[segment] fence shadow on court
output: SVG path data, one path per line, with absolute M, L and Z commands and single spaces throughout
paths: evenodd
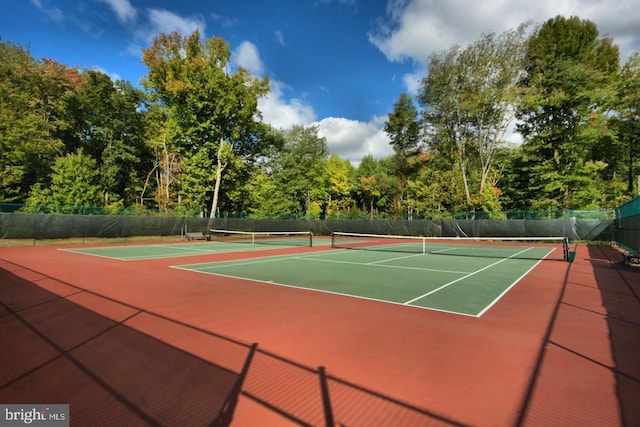
M 294 422 L 304 426 L 378 426 L 395 425 L 418 426 L 463 426 L 459 422 L 360 386 L 328 374 L 324 368 L 313 369 L 269 352 L 257 348 L 251 368 L 244 385 L 243 394 Z
M 0 403 L 69 403 L 73 425 L 206 425 L 223 426 L 230 425 L 239 395 L 242 395 L 302 426 L 333 425 L 365 426 L 380 425 L 461 426 L 459 422 L 327 374 L 323 367 L 311 368 L 258 348 L 256 344 L 248 345 L 130 306 L 131 313 L 118 321 L 107 318 L 69 300 L 69 295 L 61 296 L 36 285 L 44 277 L 25 268 L 26 274 L 18 275 L 0 267 L 0 335 L 7 337 L 4 343 L 7 350 L 0 353 Z M 239 346 L 233 354 L 243 354 L 244 359 L 235 364 L 240 369 L 229 369 L 229 363 L 216 364 L 145 334 L 124 324 L 142 315 L 219 340 L 226 340 L 226 346 Z M 75 288 L 71 295 L 90 292 Z M 221 360 L 230 356 L 221 354 Z
M 640 271 L 631 271 L 623 265 L 621 255 L 609 245 L 584 245 L 584 252 L 567 270 L 562 288 L 550 320 L 521 410 L 515 426 L 532 426 L 568 422 L 572 424 L 597 425 L 609 424 L 620 417 L 620 426 L 640 425 L 640 411 L 637 404 L 640 394 L 640 367 L 637 363 L 637 357 L 640 352 Z M 615 382 L 615 390 L 610 389 L 610 378 Z
M 603 304 L 606 310 L 606 319 L 609 329 L 611 349 L 615 365 L 613 369 L 616 379 L 618 399 L 623 422 L 625 426 L 640 425 L 640 410 L 638 403 L 640 396 L 640 366 L 637 359 L 640 354 L 640 268 L 625 266 L 622 254 L 612 247 L 598 246 L 590 246 L 590 256 L 593 261 L 595 275 Z
M 248 347 L 245 367 L 238 373 L 197 357 L 124 325 L 124 321 L 116 321 L 100 315 L 0 268 L 0 335 L 5 337 L 0 359 L 0 403 L 54 403 L 69 404 L 72 425 L 229 425 L 241 387 L 255 347 Z M 128 319 L 140 313 L 134 312 Z

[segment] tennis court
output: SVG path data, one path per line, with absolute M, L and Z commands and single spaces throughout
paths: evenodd
M 126 245 L 107 246 L 82 248 L 66 248 L 61 250 L 126 261 L 179 257 L 246 251 L 255 251 L 278 248 L 287 248 L 312 245 L 312 235 L 308 232 L 271 232 L 267 233 L 251 232 L 227 232 L 221 233 L 217 230 L 212 230 L 208 241 L 166 244 Z M 319 241 L 319 245 L 328 245 L 328 241 Z
M 441 241 L 430 239 L 393 236 L 358 235 L 350 233 L 338 233 L 333 235 L 332 250 L 305 254 L 274 256 L 253 259 L 183 265 L 174 268 L 261 282 L 265 284 L 285 286 L 336 294 L 478 317 L 489 309 L 543 259 L 556 257 L 560 261 L 564 256 L 564 243 L 557 238 L 559 247 L 520 240 L 495 242 L 484 242 L 461 240 Z
M 234 426 L 333 425 L 410 425 L 543 425 L 550 424 L 637 425 L 638 371 L 637 367 L 638 273 L 621 262 L 618 250 L 608 246 L 572 245 L 573 262 L 566 262 L 564 244 L 540 239 L 533 241 L 476 242 L 463 238 L 452 241 L 334 235 L 331 248 L 327 238 L 314 238 L 313 247 L 289 247 L 231 242 L 202 241 L 177 244 L 198 249 L 220 245 L 237 252 L 222 252 L 177 259 L 161 257 L 126 262 L 47 246 L 0 248 L 0 329 L 7 341 L 1 353 L 0 399 L 8 403 L 24 401 L 63 401 L 71 404 L 75 421 L 95 424 L 96 417 L 125 424 L 161 424 L 170 417 L 179 425 L 196 416 L 209 426 L 216 416 L 218 391 L 229 393 Z M 145 257 L 152 246 L 175 247 L 175 242 L 144 246 Z M 235 378 L 242 380 L 230 391 L 225 385 Z

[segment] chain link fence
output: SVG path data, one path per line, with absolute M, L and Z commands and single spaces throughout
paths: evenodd
M 617 219 L 617 228 L 614 224 L 615 218 L 612 211 L 531 211 L 505 212 L 500 215 L 488 215 L 479 212 L 438 219 L 365 219 L 343 218 L 313 219 L 297 218 L 256 218 L 227 215 L 211 219 L 202 214 L 182 215 L 178 213 L 122 210 L 114 213 L 103 212 L 87 207 L 76 207 L 67 213 L 60 207 L 44 209 L 31 206 L 0 204 L 0 239 L 31 239 L 35 242 L 41 240 L 79 238 L 127 238 L 137 236 L 154 236 L 159 237 L 180 236 L 188 232 L 202 232 L 205 236 L 210 228 L 259 232 L 290 231 L 310 231 L 317 235 L 329 235 L 334 231 L 396 235 L 446 237 L 566 237 L 573 241 L 597 241 L 612 242 L 617 240 L 633 248 L 637 247 L 638 215 Z M 626 213 L 628 209 L 623 206 L 617 211 Z

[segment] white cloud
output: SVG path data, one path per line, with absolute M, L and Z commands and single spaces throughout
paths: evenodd
M 311 106 L 298 99 L 285 100 L 285 94 L 287 87 L 281 82 L 271 80 L 272 89 L 268 96 L 260 99 L 257 106 L 262 113 L 264 122 L 269 124 L 275 128 L 286 130 L 296 125 L 309 126 L 317 126 L 319 136 L 325 138 L 330 152 L 337 154 L 340 158 L 349 160 L 356 167 L 363 157 L 370 154 L 379 159 L 391 155 L 392 151 L 387 134 L 382 130 L 385 118 L 375 117 L 369 122 L 363 122 L 344 118 L 328 117 L 317 121 L 315 112 Z
M 599 0 L 537 0 L 535 7 L 525 7 L 521 2 L 505 0 L 486 0 L 471 2 L 467 0 L 390 0 L 387 10 L 388 19 L 379 21 L 377 31 L 369 33 L 369 40 L 384 53 L 389 61 L 402 61 L 407 60 L 424 65 L 432 53 L 446 50 L 454 44 L 465 45 L 476 40 L 484 33 L 493 31 L 497 33 L 516 28 L 521 24 L 530 21 L 540 24 L 557 15 L 576 16 L 594 22 L 602 35 L 609 34 L 620 47 L 623 61 L 631 51 L 640 49 L 640 8 L 631 1 Z
M 389 144 L 389 139 L 387 135 L 382 129 L 385 118 L 375 117 L 369 122 L 364 122 L 342 118 L 329 117 L 325 118 L 313 124 L 318 125 L 318 130 L 319 136 L 324 137 L 331 152 L 337 154 L 340 158 L 349 160 L 352 164 L 357 165 L 367 155 L 371 155 L 375 158 L 382 158 L 390 155 L 394 152 Z
M 251 74 L 261 76 L 264 72 L 264 67 L 257 48 L 254 44 L 248 41 L 243 41 L 235 51 L 234 56 L 238 65 L 248 70 Z
M 275 128 L 282 129 L 289 129 L 295 125 L 309 125 L 316 120 L 315 112 L 312 107 L 297 99 L 286 100 L 285 95 L 286 85 L 276 80 L 271 80 L 271 92 L 265 97 L 259 99 L 258 107 L 262 114 L 264 122 L 269 124 Z
M 216 27 L 226 28 L 230 28 L 234 26 L 238 23 L 238 19 L 231 18 L 214 13 L 211 13 L 210 15 L 214 22 Z
M 97 0 L 109 5 L 116 15 L 121 23 L 134 22 L 136 18 L 137 14 L 137 10 L 132 6 L 129 0 Z
M 286 46 L 286 42 L 285 41 L 283 32 L 280 30 L 276 30 L 275 33 L 275 39 L 278 44 L 282 46 Z
M 412 96 L 416 96 L 420 88 L 423 79 L 427 73 L 426 67 L 419 67 L 416 71 L 412 73 L 408 73 L 403 75 L 403 82 L 406 88 L 408 93 Z
M 50 20 L 59 24 L 63 23 L 65 19 L 65 16 L 61 9 L 54 7 L 50 8 L 43 6 L 41 0 L 31 0 L 31 2 L 47 16 Z
M 284 92 L 288 89 L 286 85 L 278 80 L 271 79 L 271 90 L 268 95 L 259 99 L 258 104 L 258 108 L 262 114 L 263 121 L 278 129 L 288 129 L 296 125 L 307 125 L 311 123 L 316 119 L 315 112 L 312 107 L 297 99 L 286 100 Z M 264 74 L 265 68 L 260 56 L 258 48 L 252 43 L 248 41 L 243 41 L 233 54 L 237 65 L 245 68 L 253 75 L 259 76 Z
M 286 85 L 277 81 L 271 81 L 272 89 L 268 96 L 260 99 L 257 106 L 262 113 L 264 122 L 269 124 L 275 128 L 286 130 L 296 125 L 309 126 L 317 126 L 319 136 L 325 138 L 330 152 L 337 154 L 340 158 L 349 160 L 356 167 L 364 156 L 371 154 L 376 158 L 382 158 L 392 154 L 388 136 L 382 129 L 385 118 L 375 117 L 371 122 L 364 122 L 342 118 L 328 117 L 317 122 L 315 112 L 311 106 L 298 99 L 285 100 Z
M 270 94 L 258 100 L 258 107 L 262 114 L 263 121 L 278 129 L 289 129 L 296 125 L 308 126 L 317 125 L 319 136 L 325 138 L 330 151 L 357 166 L 364 156 L 370 154 L 377 158 L 388 156 L 391 152 L 387 135 L 381 130 L 384 122 L 384 118 L 375 118 L 368 123 L 342 118 L 330 117 L 317 121 L 316 114 L 313 108 L 302 100 L 294 98 L 286 100 L 286 93 L 289 89 L 286 84 L 272 78 Z M 263 73 L 264 67 L 256 46 L 245 40 L 235 52 L 236 63 L 246 68 L 254 75 Z
M 117 81 L 118 80 L 122 80 L 121 76 L 117 73 L 114 73 L 110 72 L 102 67 L 98 66 L 94 66 L 92 69 L 95 71 L 105 74 L 110 77 L 113 82 Z
M 275 128 L 284 129 L 289 129 L 295 125 L 312 126 L 318 126 L 318 135 L 325 138 L 330 152 L 337 154 L 340 158 L 349 160 L 356 167 L 365 156 L 370 155 L 378 159 L 391 155 L 393 151 L 390 145 L 388 136 L 383 130 L 385 118 L 375 116 L 370 122 L 365 122 L 343 118 L 329 117 L 316 121 L 315 113 L 312 107 L 297 99 L 285 100 L 283 90 L 287 88 L 280 82 L 272 81 L 272 91 L 268 96 L 259 100 L 258 106 L 263 115 L 263 120 Z
M 278 129 L 289 129 L 295 125 L 308 125 L 313 122 L 316 118 L 315 112 L 312 107 L 297 99 L 286 100 L 285 92 L 288 88 L 285 84 L 275 79 L 271 79 L 271 91 L 267 96 L 263 97 L 258 100 L 258 108 L 261 112 L 263 121 Z M 258 48 L 252 43 L 248 41 L 243 41 L 238 48 L 234 51 L 233 56 L 237 65 L 245 68 L 253 75 L 263 75 L 265 67 L 260 56 Z
M 168 34 L 172 32 L 177 32 L 185 36 L 191 35 L 195 30 L 199 30 L 202 37 L 205 37 L 206 24 L 204 18 L 200 16 L 183 17 L 167 10 L 153 9 L 148 9 L 148 25 L 139 30 L 136 34 L 136 39 L 149 46 L 153 38 L 161 33 Z
M 65 18 L 64 14 L 61 9 L 57 8 L 53 8 L 49 10 L 49 18 L 53 21 L 60 24 L 61 22 L 62 24 L 65 19 Z

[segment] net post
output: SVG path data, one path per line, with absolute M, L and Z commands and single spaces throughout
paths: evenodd
M 331 232 L 331 248 L 335 248 L 336 247 L 335 244 L 335 232 Z
M 313 232 L 310 231 L 309 234 L 309 246 L 312 247 L 313 247 Z

